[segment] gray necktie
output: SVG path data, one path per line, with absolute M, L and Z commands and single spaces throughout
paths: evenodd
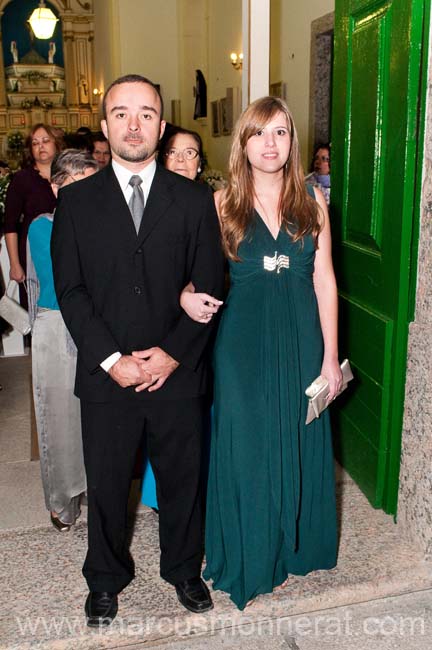
M 139 175 L 132 175 L 129 181 L 129 185 L 131 185 L 133 189 L 133 192 L 128 204 L 131 212 L 136 231 L 138 233 L 140 226 L 143 214 L 144 208 L 144 198 L 143 191 L 141 187 L 142 180 Z

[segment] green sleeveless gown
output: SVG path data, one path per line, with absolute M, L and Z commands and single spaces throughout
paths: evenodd
M 323 355 L 323 345 L 317 303 L 312 281 L 315 252 L 312 236 L 305 236 L 303 243 L 295 242 L 282 230 L 275 240 L 256 211 L 254 222 L 239 249 L 240 262 L 230 262 L 231 287 L 224 307 L 215 345 L 214 360 L 214 409 L 206 521 L 206 560 L 205 579 L 213 581 L 213 588 L 228 592 L 234 603 L 241 609 L 256 595 L 270 592 L 291 574 L 304 575 L 313 570 L 334 568 L 337 555 L 337 537 L 333 456 L 328 411 L 306 426 L 307 399 L 303 391 L 320 373 Z

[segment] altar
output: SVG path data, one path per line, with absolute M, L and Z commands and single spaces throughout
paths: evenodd
M 83 126 L 96 130 L 100 130 L 100 109 L 101 97 L 98 91 L 95 95 L 94 48 L 94 26 L 93 3 L 70 0 L 66 3 L 60 0 L 49 0 L 57 12 L 58 20 L 56 43 L 52 40 L 48 41 L 43 56 L 39 53 L 36 41 L 25 44 L 18 32 L 24 28 L 19 20 L 13 19 L 21 9 L 21 3 L 14 0 L 0 0 L 0 158 L 7 158 L 7 134 L 12 131 L 20 131 L 25 137 L 31 127 L 39 122 L 71 132 Z M 7 18 L 7 39 L 3 32 Z M 28 14 L 22 9 L 24 18 Z
M 64 68 L 54 64 L 40 63 L 27 64 L 23 63 L 16 63 L 5 68 L 6 88 L 8 104 L 12 107 L 31 108 L 36 105 L 48 108 L 64 106 L 65 86 L 65 77 Z

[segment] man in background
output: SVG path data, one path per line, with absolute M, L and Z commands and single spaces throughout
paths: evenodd
M 111 154 L 109 142 L 102 132 L 98 132 L 92 136 L 92 155 L 94 159 L 98 162 L 99 169 L 103 169 L 104 167 L 108 165 L 111 159 Z

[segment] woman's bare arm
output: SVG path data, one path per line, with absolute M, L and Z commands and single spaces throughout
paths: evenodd
M 331 251 L 331 235 L 329 217 L 326 203 L 323 194 L 315 188 L 316 199 L 319 205 L 322 227 L 318 240 L 318 247 L 316 252 L 313 282 L 318 304 L 320 320 L 324 343 L 324 355 L 321 373 L 328 381 L 330 389 L 329 400 L 333 398 L 341 387 L 342 379 L 338 356 L 338 302 L 336 281 L 333 267 Z

